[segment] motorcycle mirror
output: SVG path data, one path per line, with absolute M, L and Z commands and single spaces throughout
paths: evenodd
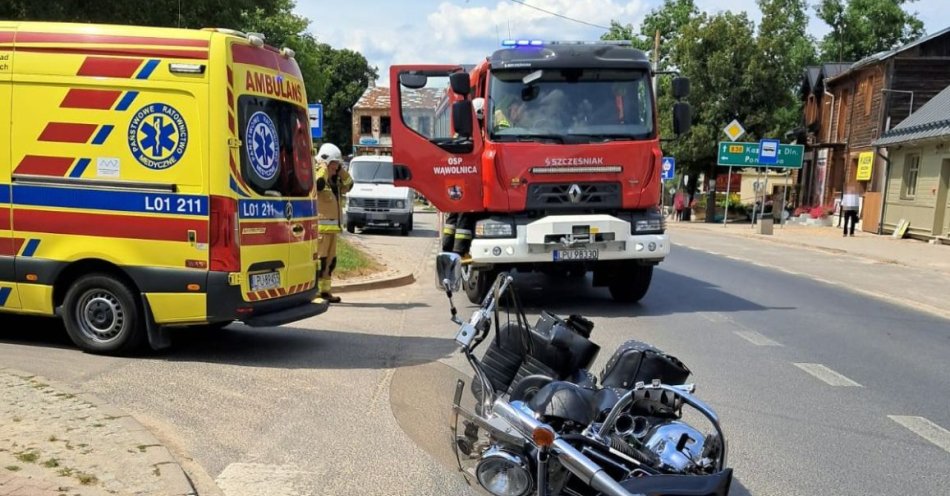
M 461 287 L 462 278 L 461 273 L 461 256 L 455 253 L 447 252 L 442 252 L 437 255 L 436 260 L 436 285 L 437 289 L 448 292 L 457 292 Z

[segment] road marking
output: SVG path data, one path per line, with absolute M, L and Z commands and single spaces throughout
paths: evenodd
M 831 386 L 854 387 L 863 387 L 862 385 L 844 376 L 821 364 L 809 363 L 794 363 L 794 365 Z
M 925 418 L 917 416 L 904 416 L 888 415 L 888 418 L 894 421 L 935 445 L 950 453 L 950 432 L 938 425 Z
M 253 463 L 232 463 L 218 476 L 215 482 L 225 496 L 293 496 L 306 494 L 301 488 L 314 481 L 318 474 L 299 470 L 295 467 L 287 465 L 273 465 Z
M 734 331 L 736 335 L 757 346 L 782 346 L 781 344 L 767 337 L 756 331 L 749 330 L 745 331 Z

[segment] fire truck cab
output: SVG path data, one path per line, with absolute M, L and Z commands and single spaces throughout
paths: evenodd
M 394 162 L 396 181 L 420 191 L 443 213 L 459 213 L 471 221 L 474 235 L 464 273 L 466 293 L 472 301 L 480 301 L 499 270 L 535 271 L 581 275 L 592 272 L 594 286 L 607 286 L 616 301 L 638 302 L 648 291 L 653 269 L 671 250 L 659 204 L 661 190 L 661 149 L 653 81 L 656 75 L 644 52 L 619 42 L 549 42 L 523 40 L 510 42 L 473 68 L 445 65 L 408 65 L 391 67 Z M 673 108 L 675 133 L 681 134 L 690 127 L 690 107 L 679 101 Z M 672 90 L 678 100 L 688 95 L 688 79 L 675 77 Z M 419 108 L 417 102 L 438 101 L 436 108 Z

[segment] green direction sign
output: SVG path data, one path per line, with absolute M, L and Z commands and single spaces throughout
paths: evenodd
M 719 142 L 717 158 L 719 166 L 751 167 L 788 168 L 801 169 L 803 163 L 804 145 L 794 145 L 780 144 L 778 152 L 778 162 L 773 165 L 763 165 L 758 163 L 759 155 L 759 143 L 743 142 Z

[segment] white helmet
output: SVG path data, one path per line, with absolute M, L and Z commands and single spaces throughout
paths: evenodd
M 335 161 L 342 164 L 342 154 L 340 149 L 335 145 L 331 143 L 325 143 L 320 148 L 317 154 L 318 160 L 328 163 Z
M 476 118 L 480 120 L 484 118 L 485 98 L 480 97 L 473 99 L 472 103 L 476 117 Z

